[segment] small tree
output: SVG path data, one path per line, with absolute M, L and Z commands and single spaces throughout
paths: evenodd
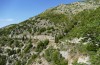
M 58 43 L 59 41 L 59 39 L 57 35 L 55 37 L 55 43 Z

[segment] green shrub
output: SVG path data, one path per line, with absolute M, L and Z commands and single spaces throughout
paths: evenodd
M 59 35 L 55 35 L 55 43 L 58 43 L 60 39 L 61 39 L 65 36 L 61 34 L 57 34 Z
M 9 56 L 14 55 L 12 54 L 16 54 L 16 50 L 7 49 L 7 52 Z
M 55 37 L 55 43 L 58 43 L 59 41 L 59 39 L 57 35 Z
M 100 63 L 100 48 L 96 51 L 98 52 L 92 52 L 90 55 L 90 59 L 91 65 L 99 65 Z
M 67 59 L 66 61 L 61 55 L 58 50 L 50 48 L 46 50 L 45 55 L 44 55 L 47 61 L 49 62 L 53 62 L 54 65 L 68 65 Z
M 40 28 L 39 33 L 41 33 L 47 30 L 45 29 L 47 28 Z
M 26 46 L 24 50 L 24 54 L 25 53 L 29 52 L 30 48 L 32 48 L 32 44 L 30 43 L 27 45 Z
M 37 59 L 38 54 L 33 54 L 30 58 L 26 64 L 27 65 L 31 64 L 34 60 L 36 57 Z
M 16 53 L 20 53 L 21 51 L 21 49 L 17 49 L 16 52 Z
M 46 48 L 49 42 L 48 38 L 47 40 L 41 41 L 38 43 L 36 50 L 36 52 L 41 52 L 42 50 Z
M 6 65 L 7 59 L 7 57 L 3 55 L 0 55 L 0 65 Z
M 22 61 L 16 61 L 15 65 L 22 65 L 21 62 Z

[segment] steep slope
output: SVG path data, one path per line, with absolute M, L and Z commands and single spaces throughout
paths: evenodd
M 100 11 L 99 4 L 96 4 L 84 2 L 76 2 L 78 3 L 74 3 L 65 5 L 63 4 L 58 6 L 54 8 L 49 9 L 42 13 L 37 16 L 30 18 L 27 20 L 18 24 L 16 24 L 10 25 L 0 29 L 0 65 L 96 65 L 100 64 L 100 23 L 99 19 L 100 17 Z
M 72 54 L 74 54 L 74 52 L 76 56 L 77 55 L 76 52 L 77 53 L 81 55 L 82 54 L 86 56 L 89 56 L 90 58 L 89 62 L 90 61 L 91 61 L 91 65 L 99 65 L 100 61 L 99 62 L 100 58 L 99 60 L 100 56 L 99 54 L 100 46 L 100 23 L 99 19 L 100 15 L 99 17 L 100 13 L 99 15 L 100 8 L 98 8 L 95 10 L 83 11 L 77 14 L 77 16 L 75 16 L 75 18 L 78 22 L 79 21 L 75 27 L 69 32 L 68 33 L 63 40 L 64 41 L 66 42 L 68 47 L 72 47 L 74 48 L 70 48 Z M 69 40 L 70 39 L 72 40 Z

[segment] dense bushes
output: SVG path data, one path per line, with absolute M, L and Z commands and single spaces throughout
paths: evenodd
M 67 65 L 68 63 L 67 62 L 62 56 L 59 52 L 58 50 L 51 48 L 50 48 L 46 50 L 45 55 L 44 55 L 47 61 L 50 62 L 51 62 L 55 65 Z
M 100 48 L 96 51 L 98 52 L 92 52 L 91 51 L 90 56 L 91 60 L 90 58 L 91 65 L 99 65 L 100 63 Z
M 48 12 L 45 12 L 39 15 L 40 18 L 44 19 L 48 19 L 52 22 L 57 23 L 65 22 L 68 21 L 68 17 L 66 15 L 59 13 L 60 14 L 49 11 L 46 11 Z
M 97 32 L 97 36 L 99 32 L 100 34 L 99 28 L 100 30 L 100 25 L 99 27 L 100 23 L 99 16 L 100 18 L 99 14 L 100 16 L 99 10 L 100 12 L 100 8 L 99 8 L 95 10 L 88 10 L 90 11 L 86 10 L 81 12 L 74 17 L 74 20 L 77 21 L 78 21 L 77 27 L 76 25 L 74 29 L 73 27 L 73 29 L 70 33 L 69 31 L 69 36 L 74 37 L 80 37 L 88 34 L 89 31 L 92 35 L 93 34 L 96 34 Z M 96 12 L 96 13 L 95 14 L 95 12 Z M 90 31 L 91 31 L 92 32 L 90 32 Z

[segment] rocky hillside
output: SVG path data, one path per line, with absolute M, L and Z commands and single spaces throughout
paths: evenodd
M 62 4 L 56 7 L 49 9 L 42 13 L 34 17 L 29 18 L 29 19 L 22 22 L 18 24 L 13 24 L 0 29 L 0 65 L 100 65 L 100 4 L 99 4 L 92 2 L 75 2 L 77 3 L 67 4 Z

